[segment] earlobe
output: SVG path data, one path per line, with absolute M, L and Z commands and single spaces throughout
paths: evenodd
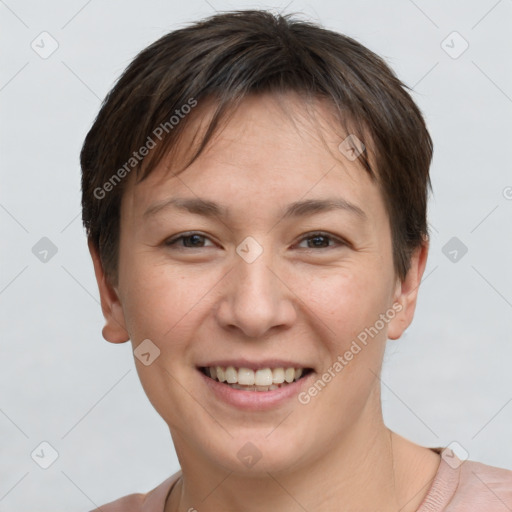
M 395 340 L 399 338 L 412 322 L 416 306 L 419 288 L 426 265 L 428 254 L 429 242 L 426 238 L 422 245 L 415 250 L 412 255 L 410 267 L 405 279 L 397 282 L 394 298 L 394 304 L 393 309 L 398 312 L 388 325 L 388 331 L 387 335 L 389 339 Z
M 102 334 L 105 340 L 114 343 L 122 343 L 128 341 L 130 338 L 125 325 L 125 321 L 122 306 L 117 293 L 113 286 L 109 282 L 104 272 L 98 252 L 91 240 L 89 238 L 88 245 L 92 260 L 93 260 L 94 270 L 99 291 L 102 311 L 105 319 L 105 325 L 102 330 Z

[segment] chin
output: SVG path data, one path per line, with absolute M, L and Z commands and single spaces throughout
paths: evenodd
M 207 451 L 207 457 L 227 471 L 240 475 L 258 478 L 268 478 L 268 473 L 278 473 L 289 470 L 300 463 L 304 456 L 304 436 L 300 436 L 298 432 L 291 432 L 285 427 L 276 423 L 271 429 L 267 426 L 259 428 L 254 427 L 241 429 L 237 433 L 235 429 L 228 429 L 233 437 L 222 436 L 216 439 L 212 439 L 207 446 L 203 446 L 203 450 Z

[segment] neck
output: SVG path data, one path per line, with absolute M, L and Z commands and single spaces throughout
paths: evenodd
M 393 445 L 394 434 L 381 421 L 373 422 L 364 417 L 348 434 L 328 447 L 324 453 L 292 470 L 276 472 L 262 470 L 249 477 L 211 465 L 206 461 L 197 462 L 198 458 L 187 450 L 179 452 L 183 476 L 176 485 L 166 505 L 166 512 L 196 510 L 214 512 L 230 510 L 243 510 L 249 512 L 277 509 L 283 512 L 296 512 L 306 510 L 326 511 L 331 510 L 378 510 L 383 512 L 400 510 L 407 512 L 402 501 L 403 490 L 396 489 L 396 482 L 401 482 L 402 478 L 396 478 L 395 455 Z M 175 445 L 183 448 L 185 440 L 175 438 Z

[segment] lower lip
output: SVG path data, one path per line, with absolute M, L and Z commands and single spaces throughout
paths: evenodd
M 302 388 L 306 387 L 315 373 L 313 372 L 298 380 L 288 384 L 275 390 L 267 391 L 247 391 L 235 389 L 230 386 L 213 379 L 205 375 L 202 371 L 198 370 L 205 383 L 217 398 L 227 403 L 240 409 L 258 411 L 268 410 L 279 406 L 299 394 Z

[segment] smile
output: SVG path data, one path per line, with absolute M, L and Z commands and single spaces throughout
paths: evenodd
M 261 368 L 254 370 L 250 368 L 244 367 L 237 368 L 233 366 L 221 367 L 223 366 L 212 366 L 210 367 L 199 367 L 200 371 L 209 378 L 217 382 L 222 383 L 234 389 L 246 391 L 254 391 L 261 392 L 277 390 L 299 380 L 309 374 L 313 370 L 310 368 L 279 367 L 273 368 Z

